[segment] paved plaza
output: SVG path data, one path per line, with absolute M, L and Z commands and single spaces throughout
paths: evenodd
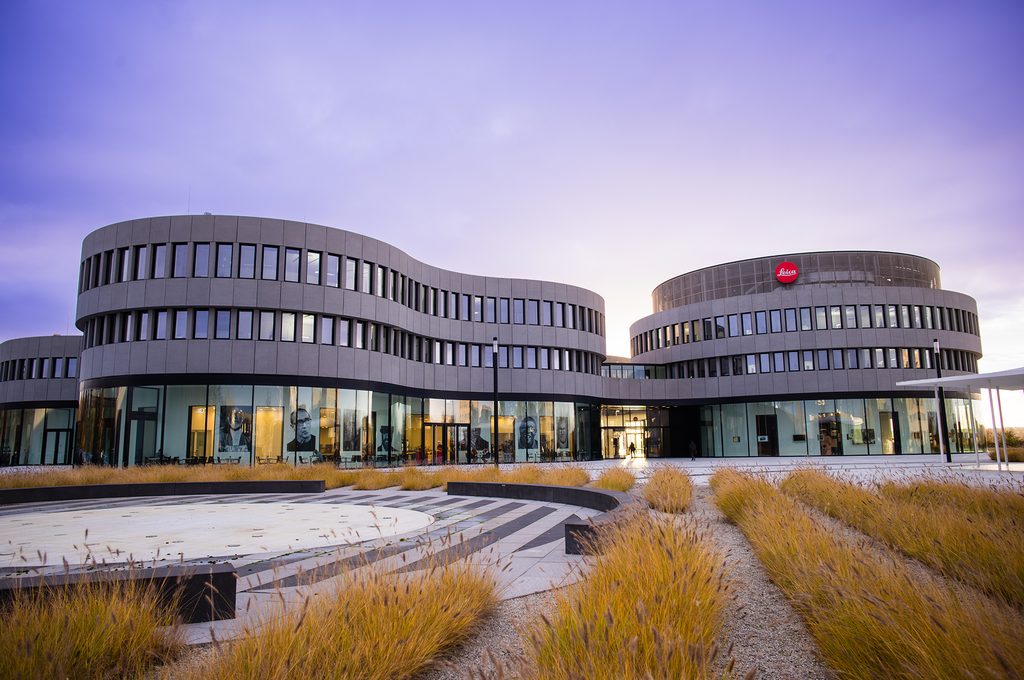
M 246 617 L 281 598 L 296 602 L 332 584 L 334 576 L 372 564 L 394 573 L 407 573 L 430 567 L 432 557 L 472 559 L 496 568 L 503 600 L 567 585 L 576 579 L 588 558 L 564 553 L 564 523 L 584 521 L 599 513 L 595 510 L 556 503 L 456 496 L 437 490 L 414 492 L 393 488 L 376 491 L 333 490 L 320 494 L 216 495 L 87 500 L 0 507 L 3 542 L 0 546 L 0 577 L 41 573 L 60 573 L 96 563 L 122 568 L 130 560 L 143 566 L 191 565 L 230 562 L 238 571 L 237 620 L 189 625 L 189 640 L 195 643 L 232 637 Z M 697 484 L 705 484 L 717 468 L 732 465 L 771 475 L 810 463 L 866 480 L 881 474 L 924 475 L 952 470 L 986 483 L 1007 483 L 1018 487 L 1024 477 L 1024 464 L 1011 464 L 1012 471 L 997 471 L 995 462 L 982 457 L 980 467 L 974 454 L 958 454 L 951 466 L 942 465 L 937 456 L 739 459 L 610 460 L 580 463 L 594 479 L 611 466 L 632 470 L 641 484 L 659 464 L 685 467 Z

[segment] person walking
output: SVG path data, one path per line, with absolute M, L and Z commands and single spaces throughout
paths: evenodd
M 697 450 L 697 446 L 692 439 L 689 445 L 689 450 L 691 457 L 691 461 L 694 461 Z

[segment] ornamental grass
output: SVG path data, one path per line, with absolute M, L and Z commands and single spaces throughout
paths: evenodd
M 330 588 L 307 597 L 301 605 L 285 606 L 283 602 L 256 613 L 243 638 L 230 643 L 217 645 L 217 652 L 202 665 L 173 676 L 187 680 L 300 680 L 329 678 L 371 680 L 413 677 L 474 631 L 498 603 L 496 580 L 491 572 L 465 562 L 456 562 L 402 576 L 388 573 L 374 565 L 335 578 Z
M 661 465 L 655 468 L 654 472 L 649 477 L 643 489 L 644 498 L 653 509 L 669 513 L 682 513 L 686 511 L 692 501 L 694 490 L 692 480 L 684 469 L 676 466 Z
M 815 469 L 802 469 L 789 474 L 779 485 L 782 491 L 842 521 L 939 571 L 1016 605 L 1024 608 L 1024 499 L 1014 490 L 972 489 L 964 482 L 931 480 L 902 485 L 890 480 L 880 486 L 878 493 Z
M 27 589 L 15 592 L 11 600 L 0 607 L 0 678 L 59 678 L 78 679 L 140 677 L 156 665 L 168 663 L 184 649 L 180 628 L 175 623 L 174 612 L 170 604 L 163 604 L 153 591 L 137 581 L 114 583 L 100 581 L 87 587 L 69 587 L 45 589 Z
M 636 478 L 633 473 L 623 468 L 614 467 L 605 470 L 594 483 L 593 487 L 609 490 L 623 492 L 627 492 L 632 489 L 636 482 Z
M 1018 612 L 1007 604 L 911 567 L 900 557 L 839 534 L 836 529 L 811 516 L 804 506 L 749 474 L 722 469 L 710 479 L 720 509 L 741 528 L 763 565 L 802 617 L 825 659 L 842 678 L 919 678 L 948 679 L 1013 678 L 1024 665 L 1024 651 L 1018 642 L 1024 621 Z
M 692 523 L 657 519 L 648 513 L 634 513 L 616 525 L 601 528 L 599 542 L 604 552 L 579 583 L 557 592 L 554 618 L 542 617 L 525 632 L 530 639 L 520 676 L 526 678 L 570 680 L 597 678 L 639 679 L 732 677 L 734 661 L 722 659 L 720 643 L 725 617 L 725 605 L 730 592 L 722 556 L 709 547 L 707 536 Z

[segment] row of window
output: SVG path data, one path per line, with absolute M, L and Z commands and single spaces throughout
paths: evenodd
M 15 380 L 68 378 L 75 378 L 77 374 L 77 357 L 44 357 L 40 358 L 27 358 L 17 359 L 0 362 L 0 382 Z
M 623 364 L 609 364 L 602 366 L 602 377 L 634 379 L 712 378 L 721 376 L 826 370 L 879 369 L 931 369 L 934 365 L 933 349 L 927 348 L 835 348 L 829 349 L 786 351 L 726 356 L 692 360 L 663 365 Z M 941 360 L 945 369 L 977 373 L 977 355 L 967 351 L 946 349 L 941 351 Z
M 585 306 L 553 301 L 488 297 L 443 290 L 409 279 L 398 271 L 366 261 L 340 255 L 293 248 L 265 245 L 260 247 L 250 244 L 216 243 L 193 243 L 190 268 L 188 243 L 139 246 L 106 251 L 86 259 L 81 265 L 79 293 L 94 287 L 132 280 L 193 277 L 210 277 L 279 280 L 281 262 L 280 253 L 283 248 L 283 280 L 352 290 L 392 300 L 424 314 L 465 321 L 553 326 L 580 330 L 605 336 L 604 314 Z
M 672 324 L 642 333 L 631 339 L 632 356 L 656 349 L 705 340 L 773 333 L 821 330 L 888 328 L 949 330 L 979 335 L 977 316 L 969 311 L 952 308 L 915 305 L 840 305 L 770 310 L 724 315 Z
M 492 367 L 493 345 L 455 342 L 422 337 L 374 322 L 324 315 L 263 310 L 197 309 L 175 309 L 171 310 L 143 310 L 96 317 L 88 321 L 85 333 L 85 348 L 120 342 L 175 339 L 222 339 L 278 341 L 342 346 L 381 352 L 416 361 L 446 365 Z M 599 374 L 600 356 L 589 352 L 571 349 L 501 345 L 498 349 L 498 367 L 562 370 Z

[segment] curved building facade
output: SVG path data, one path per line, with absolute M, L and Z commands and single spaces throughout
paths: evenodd
M 933 377 L 937 360 L 946 374 L 976 372 L 981 349 L 976 302 L 965 294 L 942 290 L 938 264 L 907 254 L 863 251 L 802 253 L 715 265 L 670 279 L 653 290 L 653 313 L 631 325 L 631 358 L 606 356 L 604 302 L 598 293 L 562 283 L 471 275 L 433 267 L 382 241 L 344 230 L 276 219 L 205 215 L 145 218 L 105 226 L 83 240 L 76 321 L 81 338 L 21 338 L 0 345 L 0 423 L 6 457 L 0 464 L 66 463 L 76 459 L 121 466 L 154 463 L 200 464 L 333 461 L 339 464 L 453 463 L 563 461 L 616 457 L 807 455 L 938 453 L 940 431 L 934 394 L 899 388 L 897 381 Z M 954 451 L 971 448 L 971 395 L 947 394 L 948 434 Z M 70 413 L 71 427 L 62 426 L 58 412 Z M 495 416 L 494 366 L 499 377 Z
M 976 302 L 968 295 L 940 289 L 939 266 L 926 258 L 896 253 L 858 251 L 809 253 L 746 260 L 703 269 L 676 277 L 658 286 L 652 295 L 655 312 L 631 325 L 632 361 L 654 366 L 664 381 L 651 381 L 635 398 L 699 405 L 699 412 L 684 429 L 706 455 L 822 455 L 938 452 L 937 413 L 932 395 L 917 393 L 895 386 L 900 381 L 935 377 L 934 340 L 939 340 L 941 365 L 946 374 L 976 372 L 981 349 Z M 971 433 L 966 402 L 960 397 L 948 406 L 955 415 L 954 446 L 962 450 Z M 614 366 L 604 372 L 614 376 Z
M 105 461 L 127 465 L 171 458 L 186 462 L 334 461 L 395 463 L 403 461 L 464 463 L 499 458 L 509 461 L 572 460 L 600 455 L 591 437 L 602 389 L 600 367 L 605 357 L 604 300 L 592 291 L 560 283 L 469 275 L 432 267 L 381 241 L 338 229 L 279 220 L 224 216 L 182 216 L 137 220 L 106 226 L 84 240 L 76 325 L 84 332 L 81 368 L 82 449 L 88 454 L 100 450 Z M 498 432 L 491 431 L 494 360 L 501 370 Z

